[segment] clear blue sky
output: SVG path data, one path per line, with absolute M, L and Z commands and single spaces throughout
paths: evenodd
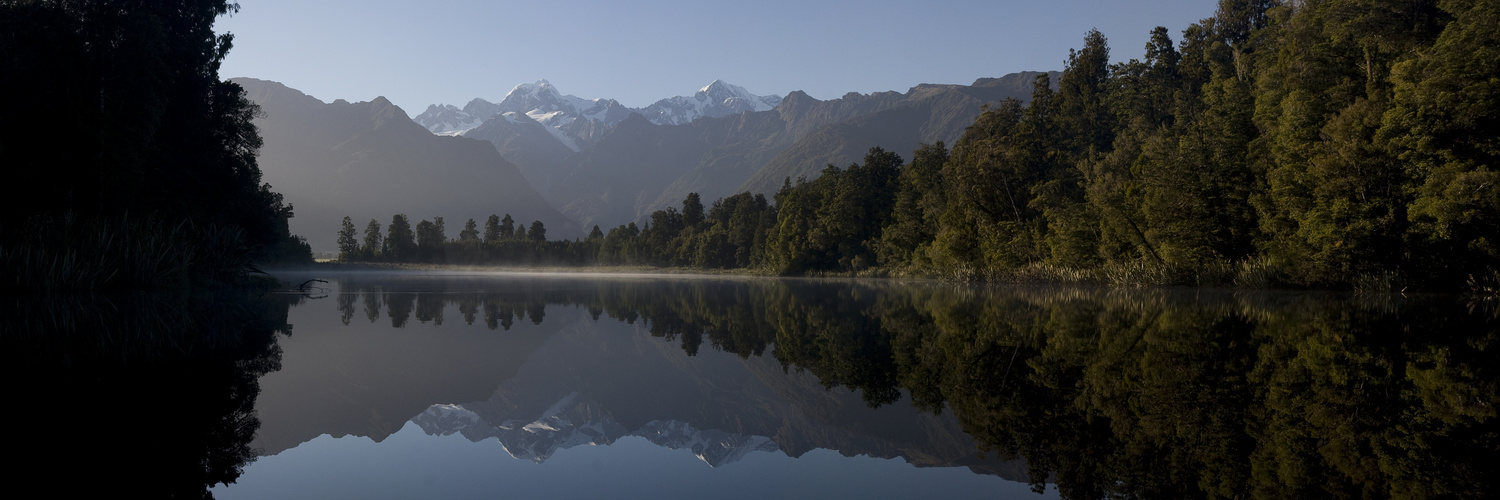
M 414 116 L 433 103 L 462 104 L 477 96 L 498 102 L 514 85 L 546 78 L 565 93 L 587 98 L 613 98 L 628 106 L 641 107 L 665 97 L 689 94 L 717 78 L 763 95 L 802 90 L 819 99 L 833 99 L 848 92 L 903 91 L 919 83 L 961 83 L 1023 70 L 1060 70 L 1091 27 L 1108 37 L 1114 61 L 1140 58 L 1151 27 L 1166 26 L 1178 41 L 1183 28 L 1214 13 L 1216 2 L 1210 0 L 852 1 L 685 1 L 337 0 L 240 0 L 241 11 L 218 20 L 216 31 L 234 33 L 235 45 L 221 69 L 222 78 L 245 76 L 278 81 L 323 100 L 361 101 L 384 95 Z

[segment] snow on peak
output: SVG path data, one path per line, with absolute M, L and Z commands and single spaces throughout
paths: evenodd
M 677 125 L 689 123 L 700 117 L 718 117 L 757 111 L 767 111 L 779 104 L 782 98 L 777 96 L 757 96 L 741 87 L 717 79 L 708 85 L 700 89 L 692 96 L 678 96 L 661 100 L 641 110 L 642 114 L 658 125 Z
M 685 449 L 710 466 L 717 467 L 737 461 L 754 452 L 780 452 L 780 448 L 770 437 L 740 434 L 718 429 L 700 429 L 685 421 L 669 420 L 653 420 L 634 430 L 630 430 L 609 416 L 597 402 L 573 392 L 555 402 L 535 418 L 513 418 L 497 424 L 460 405 L 436 404 L 412 419 L 426 434 L 445 436 L 457 433 L 474 442 L 495 438 L 506 452 L 516 459 L 542 463 L 561 450 L 584 445 L 610 445 L 625 436 L 639 436 L 658 446 L 674 450 Z
M 502 104 L 515 98 L 526 100 L 535 100 L 552 98 L 559 99 L 563 97 L 553 85 L 545 79 L 541 79 L 533 83 L 524 83 L 516 85 L 502 100 Z
M 716 79 L 708 85 L 698 90 L 698 93 L 707 93 L 716 88 L 717 87 L 730 85 L 720 79 Z M 740 90 L 744 90 L 741 87 Z
M 554 85 L 544 79 L 533 83 L 516 85 L 497 106 L 499 115 L 512 112 L 526 115 L 544 125 L 562 144 L 575 151 L 597 139 L 603 132 L 629 115 L 631 111 L 612 99 L 586 99 L 561 93 Z
M 477 126 L 486 118 L 470 112 L 470 108 L 476 108 L 475 103 L 472 101 L 465 109 L 460 109 L 455 106 L 446 104 L 439 104 L 429 105 L 425 111 L 412 119 L 435 135 L 460 135 Z
M 768 111 L 781 103 L 780 96 L 758 96 L 739 86 L 717 79 L 688 96 L 678 96 L 661 100 L 643 109 L 630 109 L 611 99 L 587 99 L 565 94 L 546 79 L 515 85 L 498 104 L 475 98 L 461 109 L 451 105 L 432 105 L 414 120 L 436 135 L 461 135 L 489 119 L 502 116 L 514 123 L 521 114 L 542 124 L 553 137 L 573 151 L 580 151 L 594 142 L 608 130 L 634 112 L 638 112 L 654 123 L 660 125 L 678 125 L 690 123 L 701 117 L 721 117 L 747 112 Z

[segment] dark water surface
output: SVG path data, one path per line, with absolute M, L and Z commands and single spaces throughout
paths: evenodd
M 12 454 L 32 456 L 38 473 L 66 464 L 106 468 L 100 479 L 132 489 L 233 498 L 591 497 L 762 498 L 1331 497 L 1487 497 L 1495 493 L 1500 447 L 1495 405 L 1500 317 L 1493 299 L 1185 290 L 977 287 L 950 284 L 657 276 L 491 275 L 371 273 L 281 278 L 327 278 L 325 289 L 304 295 L 18 300 L 18 322 L 4 331 L 4 359 L 10 383 Z

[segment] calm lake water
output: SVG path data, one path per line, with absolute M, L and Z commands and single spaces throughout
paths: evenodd
M 286 280 L 327 279 L 307 294 L 96 297 L 16 301 L 18 314 L 3 336 L 13 412 L 6 412 L 15 455 L 35 457 L 16 474 L 42 473 L 61 464 L 97 465 L 108 489 L 232 498 L 627 497 L 674 498 L 977 498 L 1438 496 L 1493 497 L 1500 454 L 1495 398 L 1500 391 L 1500 310 L 1493 299 L 1219 291 L 964 286 L 955 284 L 671 276 L 354 273 L 280 276 Z

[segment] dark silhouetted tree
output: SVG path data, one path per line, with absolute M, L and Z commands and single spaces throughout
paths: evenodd
M 350 217 L 346 216 L 342 219 L 341 225 L 341 229 L 338 234 L 339 260 L 347 261 L 355 259 L 359 253 L 359 241 L 356 236 L 356 229 Z
M 391 223 L 388 227 L 383 253 L 386 260 L 399 262 L 408 261 L 417 257 L 417 245 L 414 233 L 408 219 L 405 214 L 396 214 L 393 218 Z
M 493 214 L 488 217 L 485 226 L 483 241 L 486 244 L 494 244 L 502 238 L 502 231 L 499 217 Z
M 682 213 L 683 223 L 686 228 L 695 228 L 703 222 L 705 214 L 704 212 L 705 208 L 697 192 L 687 194 L 683 202 L 683 206 Z
M 530 225 L 530 230 L 527 234 L 532 241 L 541 242 L 546 242 L 546 229 L 544 225 L 541 221 L 537 220 Z
M 377 220 L 371 219 L 365 228 L 363 240 L 363 245 L 361 249 L 361 254 L 364 259 L 375 259 L 379 253 L 383 251 L 384 243 L 380 225 Z
M 466 243 L 475 243 L 479 242 L 479 232 L 477 228 L 475 220 L 471 218 L 467 220 L 463 229 L 459 234 L 459 241 Z

